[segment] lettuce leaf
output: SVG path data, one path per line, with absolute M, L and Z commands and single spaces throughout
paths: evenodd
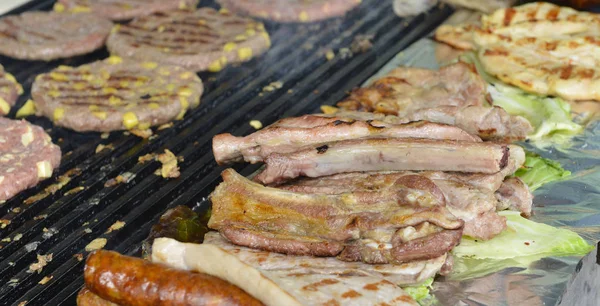
M 434 278 L 433 277 L 424 281 L 424 282 L 417 286 L 404 287 L 403 290 L 415 300 L 421 304 L 421 302 L 429 298 L 430 298 L 430 290 L 434 280 Z
M 516 171 L 514 175 L 522 179 L 529 187 L 531 191 L 535 190 L 545 184 L 553 181 L 562 180 L 570 176 L 571 172 L 562 168 L 562 166 L 558 162 L 544 158 L 532 152 L 526 152 L 526 160 L 524 164 L 524 167 Z
M 533 262 L 545 257 L 554 256 L 584 256 L 595 248 L 576 233 L 570 230 L 553 227 L 542 223 L 538 223 L 521 217 L 519 212 L 509 211 L 503 211 L 498 214 L 507 218 L 507 229 L 493 239 L 486 241 L 477 240 L 463 236 L 460 245 L 451 250 L 455 258 L 455 264 L 450 279 L 465 279 L 483 276 L 509 267 L 526 268 Z
M 544 146 L 544 142 L 551 143 L 566 144 L 573 136 L 582 132 L 584 127 L 572 121 L 571 109 L 569 104 L 560 98 L 542 97 L 528 93 L 518 88 L 504 83 L 486 72 L 475 53 L 470 52 L 462 56 L 460 60 L 465 62 L 474 64 L 477 71 L 485 81 L 489 83 L 488 90 L 495 104 L 503 108 L 510 114 L 525 117 L 531 123 L 534 128 L 534 132 L 527 137 L 531 140 L 538 142 Z
M 507 217 L 507 229 L 491 240 L 485 241 L 464 237 L 461 241 L 460 245 L 454 248 L 453 254 L 459 257 L 497 259 L 504 259 L 535 255 L 558 256 L 585 255 L 594 248 L 576 233 L 569 230 L 553 227 L 542 223 L 538 223 L 521 217 L 519 212 L 509 211 L 502 211 L 497 214 Z

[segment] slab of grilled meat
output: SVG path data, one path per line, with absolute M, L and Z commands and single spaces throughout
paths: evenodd
M 480 138 L 472 135 L 455 126 L 428 122 L 392 123 L 374 119 L 361 120 L 342 116 L 325 117 L 317 115 L 304 115 L 304 116 L 281 119 L 270 126 L 244 137 L 236 137 L 228 133 L 216 135 L 213 139 L 213 150 L 216 161 L 220 164 L 225 164 L 244 161 L 252 163 L 263 162 L 271 153 L 290 153 L 315 146 L 319 147 L 328 143 L 341 140 L 356 139 L 391 138 L 421 138 L 477 142 L 481 142 Z
M 508 146 L 489 142 L 481 143 L 423 139 L 389 139 L 344 140 L 335 142 L 325 145 L 315 146 L 288 154 L 274 153 L 270 154 L 265 160 L 266 168 L 256 176 L 255 180 L 264 184 L 278 183 L 301 176 L 318 177 L 341 173 L 363 171 L 384 171 L 419 170 L 452 171 L 492 174 L 501 171 L 507 165 L 510 154 Z
M 226 238 L 238 245 L 286 254 L 334 257 L 347 261 L 359 261 L 375 264 L 392 263 L 396 264 L 439 257 L 451 250 L 459 241 L 462 234 L 463 222 L 450 213 L 440 192 L 433 183 L 421 176 L 405 176 L 398 179 L 390 189 L 373 191 L 365 190 L 332 195 L 299 193 L 268 187 L 252 182 L 231 169 L 226 169 L 222 175 L 224 182 L 219 185 L 211 195 L 212 211 L 209 227 L 217 230 Z
M 367 87 L 355 89 L 349 97 L 337 104 L 342 110 L 352 112 L 356 111 L 398 116 L 393 121 L 397 123 L 425 120 L 432 122 L 454 125 L 485 140 L 497 140 L 508 141 L 524 139 L 533 130 L 531 125 L 525 118 L 510 115 L 500 107 L 491 107 L 486 101 L 487 96 L 486 83 L 471 67 L 463 62 L 443 67 L 439 71 L 418 68 L 406 67 L 397 68 L 386 76 Z M 336 114 L 336 116 L 356 117 L 356 114 Z M 359 116 L 366 120 L 371 116 L 359 113 Z

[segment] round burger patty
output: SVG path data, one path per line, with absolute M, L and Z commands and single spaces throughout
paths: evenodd
M 113 20 L 128 20 L 136 17 L 148 15 L 153 13 L 178 9 L 195 9 L 200 0 L 58 0 L 53 9 L 58 12 L 71 12 L 75 13 L 82 12 L 89 12 Z
M 76 67 L 61 66 L 48 73 L 37 76 L 32 88 L 32 94 L 38 114 L 48 117 L 57 125 L 62 126 L 78 131 L 108 131 L 128 129 L 146 129 L 152 126 L 163 124 L 183 117 L 186 111 L 199 105 L 203 89 L 202 81 L 195 73 L 178 66 L 164 65 L 153 62 L 136 62 L 113 56 L 104 60 Z
M 63 14 L 55 12 L 28 12 L 20 15 L 10 15 L 0 19 L 0 53 L 10 57 L 27 60 L 51 60 L 59 58 L 65 58 L 88 53 L 102 47 L 112 27 L 112 23 L 108 20 L 91 14 Z
M 348 11 L 360 4 L 361 0 L 291 0 L 287 1 L 273 0 L 217 0 L 220 4 L 234 12 L 244 15 L 248 15 L 273 20 L 279 22 L 312 22 L 326 19 L 334 17 L 342 16 Z
M 26 121 L 22 120 L 13 120 L 0 117 L 0 201 L 5 201 L 21 191 L 34 186 L 40 181 L 52 176 L 53 170 L 59 166 L 61 158 L 61 152 L 59 147 L 53 143 L 49 135 L 40 127 L 33 125 Z
M 117 25 L 109 37 L 107 43 L 108 48 L 112 54 L 124 57 L 130 57 L 140 60 L 149 60 L 168 64 L 179 65 L 195 71 L 209 70 L 215 72 L 224 68 L 227 63 L 244 62 L 266 51 L 270 46 L 270 39 L 262 24 L 251 19 L 237 16 L 224 11 L 218 12 L 211 8 L 202 8 L 195 11 L 172 11 L 136 18 L 130 24 Z
M 5 71 L 2 65 L 0 65 L 0 116 L 5 115 L 9 113 L 10 109 L 15 103 L 18 97 L 23 93 L 23 89 L 21 85 L 17 82 L 13 75 Z

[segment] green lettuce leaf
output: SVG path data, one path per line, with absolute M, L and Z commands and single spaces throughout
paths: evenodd
M 531 191 L 535 190 L 545 184 L 553 181 L 562 180 L 570 176 L 571 172 L 562 168 L 562 166 L 558 162 L 544 158 L 532 152 L 526 152 L 526 160 L 524 164 L 524 167 L 516 171 L 514 175 L 522 179 L 529 187 Z
M 545 257 L 554 256 L 584 256 L 595 248 L 576 233 L 570 230 L 553 227 L 542 223 L 538 223 L 521 217 L 519 212 L 509 211 L 503 211 L 498 214 L 507 218 L 507 229 L 493 239 L 486 241 L 478 240 L 463 236 L 460 245 L 452 250 L 455 260 L 454 268 L 450 278 L 457 280 L 479 277 L 507 268 L 528 268 L 531 263 Z
M 429 297 L 430 293 L 430 290 L 434 280 L 434 278 L 433 277 L 426 280 L 418 286 L 413 286 L 405 287 L 402 289 L 416 301 L 418 302 L 423 300 Z
M 488 241 L 478 240 L 467 237 L 463 237 L 460 244 L 452 251 L 455 256 L 459 257 L 497 259 L 506 259 L 524 256 L 540 255 L 547 256 L 558 256 L 585 255 L 594 248 L 576 233 L 569 230 L 553 227 L 542 223 L 538 223 L 521 217 L 519 212 L 509 211 L 503 211 L 498 214 L 507 218 L 507 229 L 494 238 Z
M 467 53 L 461 57 L 461 61 L 474 64 L 478 72 L 485 81 L 489 83 L 488 90 L 495 104 L 503 108 L 510 114 L 525 117 L 531 123 L 534 128 L 534 132 L 527 137 L 531 140 L 535 141 L 542 145 L 553 143 L 564 144 L 568 143 L 573 136 L 582 132 L 584 127 L 572 121 L 570 104 L 559 98 L 542 97 L 528 93 L 518 88 L 504 83 L 489 74 L 485 71 L 476 54 L 472 53 Z

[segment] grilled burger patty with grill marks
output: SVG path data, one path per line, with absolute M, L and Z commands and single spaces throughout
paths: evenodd
M 34 186 L 41 180 L 51 177 L 53 170 L 59 166 L 61 158 L 61 151 L 59 147 L 53 144 L 49 135 L 40 127 L 31 124 L 26 121 L 13 120 L 5 118 L 0 118 L 0 202 L 9 199 L 21 191 Z
M 3 66 L 0 64 L 0 115 L 5 115 L 9 113 L 10 109 L 15 103 L 18 97 L 23 93 L 23 89 L 21 85 L 17 82 L 13 75 L 5 71 Z
M 76 67 L 61 66 L 48 73 L 39 75 L 34 82 L 32 89 L 32 96 L 36 104 L 38 114 L 50 118 L 55 124 L 79 131 L 108 131 L 128 129 L 145 129 L 183 117 L 187 109 L 198 107 L 203 89 L 203 84 L 199 77 L 193 72 L 177 66 L 164 65 L 153 62 L 134 62 L 113 56 L 105 60 Z
M 179 65 L 195 71 L 201 71 L 208 70 L 212 72 L 220 71 L 229 63 L 245 62 L 256 56 L 265 52 L 270 46 L 270 39 L 262 24 L 251 19 L 237 16 L 224 11 L 218 12 L 211 8 L 202 8 L 194 12 L 184 11 L 175 11 L 160 13 L 134 19 L 131 23 L 123 25 L 117 25 L 107 41 L 108 48 L 112 54 L 124 57 L 130 57 L 140 60 L 150 60 L 168 64 Z
M 236 13 L 273 20 L 279 22 L 312 22 L 326 19 L 334 17 L 342 16 L 348 11 L 360 4 L 361 0 L 291 0 L 286 1 L 272 0 L 217 0 L 221 5 Z
M 91 52 L 103 46 L 105 41 L 111 30 L 112 24 L 109 20 L 89 14 L 63 14 L 55 12 L 28 12 L 18 15 L 6 16 L 0 20 L 0 54 L 19 59 L 28 60 L 51 60 L 61 58 L 66 58 Z
M 132 19 L 141 16 L 149 15 L 156 12 L 166 11 L 178 9 L 195 9 L 200 0 L 58 0 L 53 9 L 58 12 L 68 12 L 73 13 L 86 12 L 90 12 L 96 15 L 113 20 L 119 21 Z

